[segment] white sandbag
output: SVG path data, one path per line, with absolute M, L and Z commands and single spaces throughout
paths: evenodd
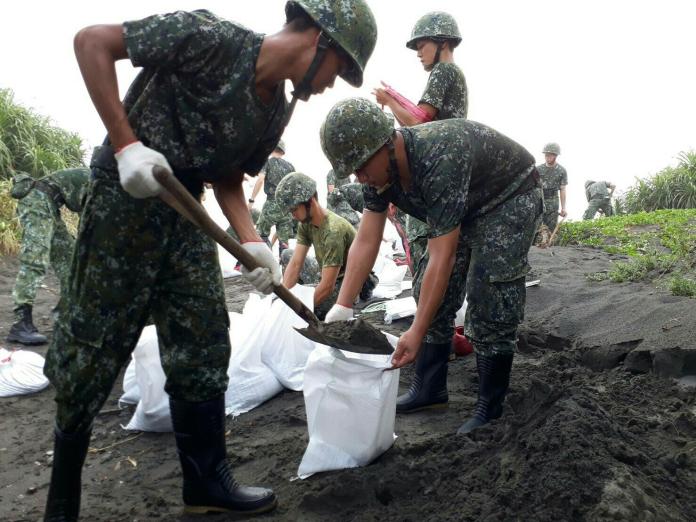
M 266 401 L 281 391 L 283 387 L 270 368 L 261 361 L 261 347 L 256 341 L 263 323 L 263 318 L 270 310 L 270 300 L 261 298 L 255 294 L 251 294 L 244 308 L 244 314 L 230 313 L 230 336 L 232 348 L 232 352 L 228 369 L 229 382 L 225 397 L 225 405 L 226 413 L 235 416 L 249 411 Z
M 455 321 L 454 320 L 455 326 L 463 326 L 465 321 L 465 317 L 467 306 L 467 301 L 465 297 L 462 307 L 456 312 Z
M 269 313 L 265 314 L 256 342 L 261 348 L 261 359 L 271 370 L 283 386 L 294 391 L 301 391 L 303 386 L 304 372 L 308 357 L 315 347 L 315 343 L 295 331 L 295 327 L 302 328 L 307 326 L 306 322 L 302 319 L 280 299 L 275 299 L 272 304 Z M 313 299 L 315 288 L 296 284 L 290 291 L 311 310 L 313 310 Z
M 395 436 L 394 431 L 396 402 L 399 379 L 399 370 L 383 371 L 391 366 L 391 356 L 382 356 L 353 354 L 318 344 L 310 356 L 305 369 L 304 394 L 309 436 L 309 443 L 298 468 L 298 476 L 303 479 L 318 472 L 363 466 L 368 464 L 392 446 Z M 390 342 L 395 342 L 396 338 L 391 336 Z
M 391 300 L 386 302 L 384 320 L 385 324 L 390 324 L 395 320 L 415 315 L 417 306 L 415 300 L 412 296 Z
M 401 294 L 402 290 L 402 282 L 408 269 L 407 265 L 397 266 L 393 259 L 383 258 L 381 265 L 381 270 L 378 276 L 379 280 L 378 285 L 374 288 L 372 298 L 384 298 L 391 299 Z
M 136 380 L 141 394 L 141 398 L 131 419 L 124 429 L 131 430 L 159 432 L 167 432 L 172 430 L 169 406 L 169 396 L 164 390 L 166 378 L 161 364 L 157 333 L 154 325 L 150 325 L 144 328 L 139 341 L 132 355 L 135 366 Z
M 119 399 L 119 407 L 123 404 L 129 404 L 136 405 L 141 398 L 140 390 L 137 381 L 135 370 L 135 362 L 132 357 L 125 371 L 123 381 L 123 394 Z
M 26 350 L 21 350 L 11 351 L 0 348 L 0 397 L 7 397 L 23 395 L 34 393 L 42 390 L 48 386 L 49 382 L 43 373 L 44 362 L 44 358 L 40 355 L 34 352 Z

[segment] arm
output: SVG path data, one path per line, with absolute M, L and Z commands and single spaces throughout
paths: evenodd
M 340 266 L 328 266 L 322 268 L 321 279 L 315 290 L 314 297 L 314 303 L 315 307 L 326 299 L 331 294 L 334 289 L 338 275 L 340 270 Z
M 356 236 L 349 251 L 345 274 L 337 302 L 341 306 L 352 308 L 355 298 L 359 293 L 373 266 L 379 250 L 386 220 L 386 212 L 375 212 L 366 209 Z
M 382 82 L 386 88 L 375 88 L 373 91 L 377 103 L 383 106 L 387 105 L 390 109 L 401 126 L 412 126 L 431 121 L 436 117 L 438 110 L 427 103 L 423 103 L 416 105 L 404 98 L 400 101 L 389 93 L 388 86 Z
M 415 360 L 424 337 L 444 297 L 454 264 L 460 229 L 458 225 L 454 230 L 442 236 L 428 240 L 428 247 L 429 259 L 422 283 L 416 314 L 411 327 L 401 336 L 392 360 L 394 368 L 399 368 Z
M 243 178 L 243 172 L 237 171 L 228 178 L 220 182 L 214 183 L 214 193 L 217 201 L 223 213 L 232 227 L 237 233 L 240 239 L 240 243 L 251 242 L 260 242 L 262 241 L 255 229 L 250 213 L 245 204 L 244 193 L 242 184 Z
M 613 192 L 615 191 L 616 187 L 616 185 L 610 182 L 607 182 L 607 185 L 609 189 L 609 193 L 610 197 L 613 196 Z
M 283 276 L 283 283 L 287 288 L 291 288 L 296 285 L 308 252 L 309 250 L 309 246 L 298 244 L 295 249 L 292 257 L 287 267 Z
M 265 179 L 265 173 L 259 173 L 252 191 L 252 193 L 249 199 L 254 200 L 259 192 L 263 186 Z M 254 204 L 251 200 L 248 203 L 248 209 L 251 210 Z
M 74 51 L 88 92 L 107 130 L 111 142 L 116 150 L 138 140 L 128 121 L 125 110 L 120 100 L 115 65 L 115 61 L 128 58 L 126 47 L 123 35 L 123 27 L 119 25 L 98 25 L 85 28 L 78 32 L 74 40 Z
M 566 207 L 566 185 L 561 185 L 560 188 L 560 196 L 561 210 L 559 213 L 562 217 L 566 217 L 567 216 Z

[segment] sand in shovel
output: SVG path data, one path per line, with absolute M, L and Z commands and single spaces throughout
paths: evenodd
M 329 323 L 323 323 L 319 326 L 318 333 L 324 339 L 319 339 L 306 329 L 297 329 L 300 333 L 319 342 L 333 346 L 340 349 L 357 353 L 387 355 L 392 353 L 394 349 L 388 341 L 384 334 L 368 323 L 361 319 L 350 321 L 340 321 Z

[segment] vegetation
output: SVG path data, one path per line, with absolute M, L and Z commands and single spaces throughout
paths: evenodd
M 557 245 L 579 245 L 599 247 L 610 253 L 628 256 L 627 261 L 616 261 L 609 273 L 597 273 L 587 275 L 592 280 L 609 279 L 616 282 L 635 281 L 648 281 L 670 290 L 675 295 L 696 297 L 696 209 L 686 210 L 663 210 L 618 216 L 590 221 L 573 222 L 562 225 L 559 231 Z
M 615 210 L 619 213 L 635 213 L 643 211 L 651 211 L 663 209 L 691 209 L 696 208 L 696 152 L 691 151 L 681 153 L 678 157 L 679 161 L 677 167 L 668 167 L 653 176 L 646 179 L 637 179 L 635 184 L 620 198 L 615 199 Z

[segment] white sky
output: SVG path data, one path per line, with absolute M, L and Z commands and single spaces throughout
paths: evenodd
M 579 219 L 585 207 L 583 184 L 586 179 L 613 179 L 620 191 L 631 185 L 635 176 L 644 177 L 676 162 L 675 157 L 682 150 L 696 149 L 696 71 L 694 67 L 696 3 L 687 0 L 637 1 L 615 0 L 572 2 L 541 0 L 458 0 L 398 1 L 371 0 L 371 5 L 379 25 L 377 47 L 367 68 L 363 88 L 354 89 L 338 79 L 335 88 L 298 105 L 284 138 L 288 147 L 287 158 L 300 170 L 322 181 L 330 166 L 321 151 L 317 133 L 325 115 L 335 102 L 349 96 L 370 96 L 371 89 L 383 79 L 416 103 L 428 79 L 414 53 L 404 46 L 414 22 L 427 11 L 446 10 L 457 18 L 464 42 L 455 51 L 455 59 L 464 72 L 469 86 L 469 117 L 493 127 L 527 147 L 541 163 L 541 149 L 547 141 L 558 141 L 563 149 L 559 161 L 569 172 L 569 217 Z M 284 0 L 225 1 L 143 0 L 48 2 L 27 0 L 4 4 L 0 28 L 0 87 L 11 87 L 18 101 L 50 117 L 55 123 L 82 136 L 88 149 L 100 143 L 106 133 L 86 93 L 72 50 L 72 38 L 79 28 L 95 23 L 114 23 L 178 9 L 206 8 L 260 32 L 271 33 L 279 29 L 284 20 Z M 122 96 L 136 72 L 126 60 L 118 65 Z

